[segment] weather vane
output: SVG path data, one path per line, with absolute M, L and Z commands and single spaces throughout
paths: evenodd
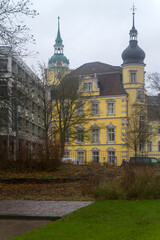
M 136 10 L 137 10 L 133 2 L 133 7 L 131 8 L 132 12 L 133 16 L 134 15 Z

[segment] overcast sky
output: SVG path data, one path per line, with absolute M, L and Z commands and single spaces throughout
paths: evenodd
M 131 8 L 134 0 L 30 0 L 33 2 L 33 6 L 40 14 L 34 19 L 29 19 L 27 24 L 29 25 L 36 40 L 36 45 L 29 47 L 40 53 L 34 58 L 28 58 L 27 62 L 30 66 L 32 65 L 36 66 L 37 61 L 48 63 L 48 59 L 53 55 L 54 51 L 53 47 L 57 33 L 57 17 L 60 16 L 60 26 L 61 36 L 63 40 L 64 48 L 64 55 L 70 60 L 70 68 L 74 69 L 88 62 L 98 61 L 116 66 L 120 66 L 122 63 L 121 55 L 123 50 L 129 45 L 129 32 L 132 26 L 132 15 Z M 156 71 L 160 72 L 160 62 L 159 58 L 160 50 L 160 0 L 136 0 L 134 3 L 137 8 L 135 18 L 135 25 L 138 32 L 138 44 L 146 53 L 145 63 L 147 64 L 146 69 L 147 72 L 152 72 Z

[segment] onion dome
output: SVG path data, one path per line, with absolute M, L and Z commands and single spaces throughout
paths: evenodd
M 64 57 L 63 50 L 64 46 L 62 42 L 63 42 L 62 37 L 61 39 L 60 28 L 59 18 L 60 19 L 58 16 L 58 29 L 57 36 L 55 40 L 54 49 L 54 55 L 49 59 L 48 64 L 48 68 L 51 69 L 69 69 L 69 61 L 66 57 L 65 55 Z
M 131 30 L 130 31 L 130 37 L 129 46 L 124 50 L 122 54 L 123 64 L 128 64 L 133 63 L 144 64 L 145 54 L 145 53 L 138 45 L 137 37 L 138 33 L 136 29 L 135 30 L 134 19 L 135 12 L 135 8 L 133 5 L 133 25 Z
M 69 64 L 69 61 L 64 55 L 60 54 L 55 54 L 50 58 L 49 63 L 49 64 L 53 63 L 57 63 L 55 62 L 60 61 L 64 63 Z

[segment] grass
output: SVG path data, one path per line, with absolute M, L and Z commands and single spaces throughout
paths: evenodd
M 41 228 L 33 230 L 23 235 L 17 236 L 11 240 L 62 240 L 106 240 L 160 240 L 160 200 L 125 201 L 117 200 L 108 200 L 106 201 L 100 201 L 93 204 L 87 207 L 81 209 L 55 222 L 53 222 Z

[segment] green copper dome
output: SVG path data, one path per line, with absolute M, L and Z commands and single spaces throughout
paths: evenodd
M 62 54 L 55 54 L 50 58 L 49 63 L 49 64 L 58 62 L 59 61 L 63 62 L 64 63 L 69 64 L 69 60 Z

